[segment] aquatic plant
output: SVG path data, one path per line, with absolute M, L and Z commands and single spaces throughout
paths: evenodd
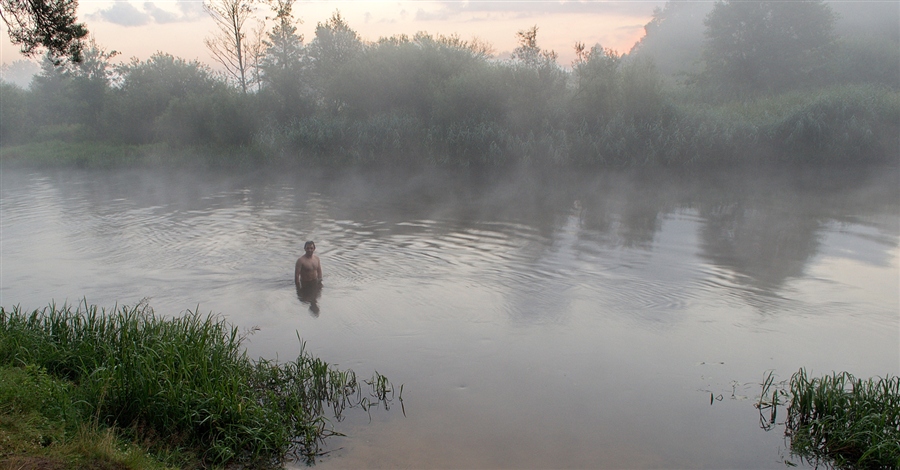
M 900 377 L 881 377 L 862 380 L 846 372 L 837 373 L 827 376 L 810 378 L 803 368 L 792 376 L 786 390 L 774 382 L 771 371 L 762 385 L 763 391 L 757 406 L 760 410 L 761 422 L 767 430 L 774 424 L 778 405 L 787 404 L 785 433 L 790 439 L 792 452 L 814 463 L 824 463 L 841 468 L 900 468 Z M 770 419 L 763 416 L 770 413 Z M 782 403 L 781 398 L 789 398 Z
M 297 360 L 283 364 L 262 359 L 253 362 L 241 346 L 244 336 L 233 326 L 218 317 L 188 310 L 183 316 L 171 318 L 158 317 L 144 301 L 133 307 L 123 307 L 109 312 L 84 303 L 77 308 L 52 306 L 27 313 L 16 306 L 11 311 L 0 307 L 0 365 L 41 367 L 53 376 L 73 382 L 72 392 L 85 407 L 84 415 L 110 426 L 142 430 L 167 438 L 170 445 L 202 450 L 202 458 L 209 463 L 250 462 L 257 464 L 277 464 L 291 453 L 310 460 L 319 454 L 324 437 L 335 434 L 324 412 L 329 408 L 338 420 L 344 408 L 385 402 L 391 398 L 382 394 L 364 395 L 353 371 L 341 371 L 306 352 L 304 344 Z M 375 374 L 373 382 L 388 382 L 385 377 Z

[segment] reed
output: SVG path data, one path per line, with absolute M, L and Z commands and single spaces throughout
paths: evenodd
M 783 398 L 788 397 L 785 433 L 790 439 L 792 452 L 812 462 L 843 468 L 891 469 L 900 467 L 900 376 L 859 379 L 846 372 L 837 373 L 827 376 L 810 378 L 803 368 L 791 377 L 786 391 L 773 382 L 771 372 L 763 383 L 763 392 L 758 405 L 762 421 L 764 412 L 770 412 L 774 423 L 775 411 L 780 403 L 778 393 Z
M 0 364 L 20 366 L 34 365 L 75 384 L 72 393 L 83 403 L 85 416 L 109 426 L 145 430 L 154 435 L 165 436 L 171 445 L 202 450 L 202 459 L 212 464 L 249 461 L 255 465 L 279 464 L 289 453 L 311 459 L 318 455 L 324 438 L 334 434 L 324 411 L 328 410 L 339 420 L 344 409 L 373 402 L 385 403 L 388 396 L 364 395 L 353 371 L 341 371 L 307 353 L 304 346 L 297 360 L 283 364 L 265 360 L 250 360 L 241 345 L 243 338 L 235 327 L 217 317 L 188 310 L 182 317 L 164 318 L 156 315 L 144 301 L 133 307 L 122 307 L 109 312 L 84 303 L 74 310 L 69 306 L 54 306 L 27 312 L 16 307 L 8 311 L 0 306 Z M 377 373 L 372 380 L 389 382 Z

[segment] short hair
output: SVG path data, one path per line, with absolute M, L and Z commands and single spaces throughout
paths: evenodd
M 310 245 L 315 246 L 315 242 L 310 240 L 311 241 L 306 241 L 304 245 L 304 249 L 310 246 Z

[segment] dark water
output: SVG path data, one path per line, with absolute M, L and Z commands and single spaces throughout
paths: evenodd
M 394 172 L 280 172 L 240 174 L 145 171 L 29 171 L 4 169 L 0 174 L 0 305 L 33 308 L 82 301 L 109 307 L 148 299 L 158 314 L 177 315 L 187 309 L 219 313 L 242 328 L 259 327 L 247 345 L 252 356 L 291 359 L 299 352 L 298 333 L 315 355 L 366 377 L 376 370 L 403 387 L 403 408 L 350 413 L 334 427 L 349 436 L 328 441 L 331 452 L 317 463 L 318 467 L 489 468 L 785 468 L 785 459 L 804 465 L 786 449 L 781 430 L 763 431 L 753 405 L 767 370 L 783 380 L 803 366 L 814 376 L 844 370 L 863 377 L 900 373 L 900 188 L 897 169 L 767 170 L 688 175 L 663 172 L 479 173 L 474 171 Z M 314 306 L 296 292 L 290 276 L 306 239 L 316 240 L 326 283 Z

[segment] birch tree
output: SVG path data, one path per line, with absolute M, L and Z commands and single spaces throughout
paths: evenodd
M 205 39 L 205 44 L 215 60 L 223 66 L 229 78 L 241 88 L 242 92 L 246 93 L 251 80 L 252 64 L 250 58 L 252 56 L 251 45 L 247 40 L 245 30 L 245 24 L 253 15 L 255 0 L 205 0 L 203 7 L 215 22 L 217 30 L 210 36 Z

